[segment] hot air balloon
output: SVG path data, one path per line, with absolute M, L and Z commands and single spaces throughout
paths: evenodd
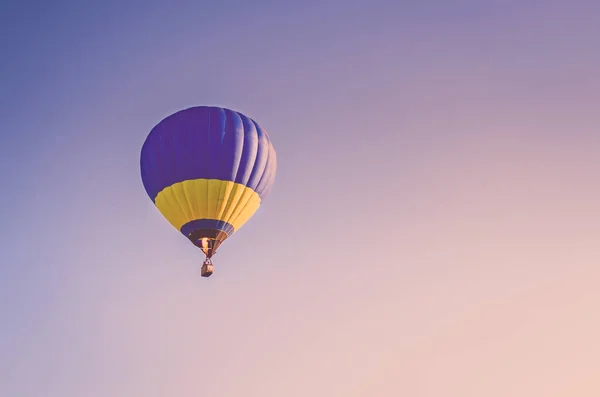
M 277 162 L 275 149 L 268 134 L 255 121 L 243 114 L 226 108 L 206 106 L 196 106 L 179 111 L 163 119 L 149 133 L 142 147 L 140 162 L 142 183 L 148 195 L 163 216 L 193 244 L 201 249 L 205 255 L 201 273 L 203 277 L 209 277 L 213 272 L 212 258 L 224 241 L 243 226 L 254 214 L 271 191 L 275 178 Z

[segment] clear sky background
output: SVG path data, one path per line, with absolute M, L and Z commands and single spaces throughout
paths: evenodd
M 600 86 L 600 3 L 589 1 L 325 1 L 73 1 L 3 1 L 0 6 L 0 396 L 5 397 L 306 397 L 507 397 L 600 396 Z M 209 280 L 199 277 L 202 254 L 160 216 L 143 189 L 139 168 L 140 148 L 149 130 L 166 115 L 194 105 L 222 105 L 250 115 L 268 131 L 277 149 L 279 169 L 273 192 L 254 217 L 225 244 L 215 258 L 216 272 Z

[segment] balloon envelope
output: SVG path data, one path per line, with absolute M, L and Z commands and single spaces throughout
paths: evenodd
M 165 218 L 178 230 L 204 251 L 209 258 L 214 254 L 222 242 L 244 225 L 257 210 L 270 191 L 274 182 L 277 164 L 275 149 L 267 133 L 255 121 L 240 113 L 226 108 L 199 106 L 179 111 L 165 118 L 152 129 L 142 146 L 140 163 L 142 181 L 147 194 Z

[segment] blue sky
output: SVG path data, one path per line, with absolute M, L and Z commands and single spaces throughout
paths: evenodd
M 594 347 L 600 323 L 592 314 L 598 306 L 600 215 L 598 105 L 600 101 L 598 6 L 581 2 L 440 1 L 406 2 L 319 2 L 101 2 L 3 2 L 0 8 L 0 175 L 4 186 L 0 200 L 0 396 L 31 397 L 208 395 L 212 396 L 415 396 L 598 395 L 598 349 Z M 268 131 L 278 152 L 278 173 L 273 192 L 251 221 L 223 245 L 215 259 L 217 273 L 207 281 L 198 277 L 202 255 L 161 217 L 144 192 L 139 173 L 139 151 L 147 134 L 164 116 L 195 104 L 227 106 L 251 116 Z

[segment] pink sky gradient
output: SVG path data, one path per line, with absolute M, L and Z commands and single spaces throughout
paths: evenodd
M 597 397 L 600 393 L 600 111 L 600 43 L 599 6 L 577 2 L 438 1 L 419 4 L 339 2 L 203 4 L 187 2 L 172 8 L 150 0 L 145 7 L 125 2 L 86 8 L 69 1 L 33 11 L 18 1 L 4 7 L 1 41 L 11 54 L 3 65 L 1 170 L 5 186 L 1 201 L 0 300 L 0 396 L 5 397 L 254 397 L 513 397 Z M 181 108 L 204 104 L 230 107 L 253 117 L 268 131 L 277 149 L 279 169 L 273 192 L 252 220 L 224 244 L 215 258 L 215 276 L 200 279 L 201 254 L 162 218 L 144 193 L 139 174 L 139 152 L 146 134 L 160 119 Z

